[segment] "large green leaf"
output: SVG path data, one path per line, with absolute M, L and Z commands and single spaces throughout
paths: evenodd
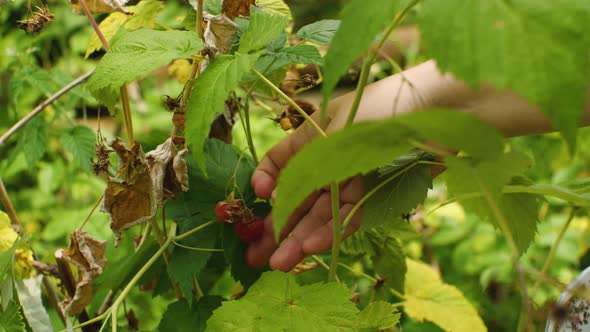
M 210 332 L 249 331 L 311 331 L 333 332 L 356 331 L 358 310 L 350 300 L 350 292 L 344 285 L 337 283 L 319 283 L 303 286 L 299 286 L 292 275 L 279 272 L 267 272 L 253 285 L 245 296 L 239 300 L 224 302 L 221 307 L 215 310 L 212 316 L 208 321 L 206 331 Z
M 459 290 L 453 286 L 444 284 L 437 273 L 430 267 L 426 264 L 408 259 L 407 264 L 408 268 L 406 276 L 404 310 L 406 314 L 416 320 L 421 321 L 428 320 L 437 324 L 446 331 L 461 332 L 471 332 L 488 331 L 474 307 L 467 300 Z
M 296 34 L 300 38 L 307 41 L 318 44 L 326 45 L 330 44 L 333 38 L 340 26 L 340 20 L 321 20 L 302 27 Z
M 340 26 L 333 39 L 326 57 L 325 73 L 322 91 L 325 106 L 333 90 L 341 76 L 345 74 L 352 62 L 363 52 L 367 50 L 377 34 L 383 30 L 393 19 L 396 11 L 399 0 L 372 0 L 369 6 L 366 0 L 351 0 L 344 8 L 340 16 L 342 20 Z
M 575 145 L 576 129 L 580 122 L 586 98 L 590 72 L 590 58 L 587 53 L 590 48 L 590 5 L 587 1 L 571 0 L 540 1 L 528 0 L 509 1 L 499 0 L 480 1 L 476 0 L 453 0 L 447 1 L 429 0 L 424 2 L 420 12 L 419 22 L 425 47 L 437 61 L 439 67 L 444 71 L 449 71 L 473 86 L 488 82 L 500 89 L 509 87 L 533 104 L 537 105 L 548 114 L 553 125 L 563 133 L 571 148 Z
M 169 332 L 183 332 L 188 331 L 201 332 L 205 331 L 207 321 L 212 314 L 214 309 L 220 306 L 222 301 L 221 297 L 211 296 L 205 296 L 192 306 L 185 300 L 181 300 L 173 303 L 168 306 L 167 310 L 162 319 L 159 326 L 159 330 Z
M 279 177 L 277 195 L 273 211 L 274 229 L 277 236 L 286 223 L 291 213 L 305 198 L 310 193 L 330 183 L 342 181 L 354 175 L 366 173 L 379 166 L 386 164 L 400 155 L 409 151 L 410 146 L 405 139 L 414 135 L 413 131 L 397 123 L 395 119 L 385 121 L 362 123 L 353 126 L 345 130 L 337 132 L 325 138 L 319 138 L 306 145 L 302 150 L 291 159 Z
M 320 138 L 308 144 L 291 159 L 280 175 L 278 181 L 278 192 L 273 213 L 276 235 L 282 229 L 291 213 L 304 199 L 310 193 L 334 182 L 339 182 L 358 174 L 365 174 L 378 167 L 388 164 L 397 157 L 409 151 L 415 139 L 437 143 L 467 152 L 475 157 L 488 159 L 498 155 L 502 149 L 502 138 L 498 133 L 469 114 L 444 110 L 429 110 L 405 115 L 382 121 L 356 124 L 351 127 L 333 134 L 325 138 Z M 446 124 L 435 126 L 431 123 Z
M 364 332 L 387 330 L 394 327 L 399 321 L 401 316 L 391 304 L 383 301 L 376 301 L 368 304 L 359 314 L 359 331 Z
M 246 289 L 250 288 L 259 278 L 265 270 L 255 269 L 248 265 L 245 259 L 245 253 L 248 249 L 248 245 L 240 241 L 237 237 L 232 225 L 224 224 L 222 231 L 222 244 L 224 251 L 224 256 L 226 261 L 230 266 L 231 275 L 235 280 L 240 282 L 242 286 Z
M 196 33 L 187 31 L 160 31 L 145 29 L 139 29 L 125 34 L 113 44 L 111 50 L 107 52 L 98 65 L 95 72 L 88 83 L 88 87 L 95 97 L 108 105 L 115 105 L 117 92 L 122 85 L 144 77 L 154 70 L 169 63 L 173 60 L 179 58 L 186 58 L 196 55 L 203 47 L 203 43 Z
M 72 157 L 75 161 L 87 171 L 90 169 L 90 161 L 94 154 L 94 147 L 96 140 L 95 133 L 89 128 L 85 126 L 75 126 L 64 131 L 60 137 L 60 141 L 64 148 Z
M 0 331 L 5 332 L 20 332 L 25 331 L 25 325 L 22 318 L 19 308 L 18 304 L 14 302 L 10 302 L 4 310 L 0 309 Z
M 38 161 L 42 158 L 46 151 L 48 144 L 48 130 L 46 122 L 42 116 L 37 116 L 30 121 L 25 127 L 19 139 L 18 145 L 23 151 L 29 167 L 34 167 Z
M 251 13 L 250 22 L 248 28 L 242 36 L 240 40 L 239 53 L 247 53 L 258 50 L 279 37 L 286 27 L 288 22 L 288 17 L 281 15 L 275 15 L 268 12 L 260 11 L 254 11 Z
M 430 165 L 415 165 L 403 173 L 403 168 L 390 174 L 382 175 L 375 174 L 365 179 L 365 183 L 368 190 L 392 178 L 399 173 L 402 173 L 380 189 L 368 199 L 363 208 L 363 220 L 362 225 L 363 229 L 368 229 L 385 224 L 399 222 L 404 222 L 402 215 L 410 212 L 425 200 L 429 188 L 432 188 L 432 177 Z
M 502 194 L 503 188 L 511 179 L 522 174 L 530 163 L 529 159 L 522 155 L 515 153 L 506 153 L 497 160 L 475 163 L 467 158 L 455 158 L 447 160 L 448 168 L 445 175 L 449 191 L 459 199 L 465 208 L 483 218 L 489 219 L 493 224 L 509 234 L 504 234 L 513 239 L 520 253 L 524 252 L 534 238 L 537 220 L 537 200 L 538 196 L 524 193 Z M 481 192 L 481 196 L 469 197 L 475 193 Z M 462 195 L 467 195 L 466 199 L 462 199 Z
M 210 126 L 216 114 L 223 113 L 225 102 L 229 92 L 237 88 L 242 78 L 254 65 L 259 56 L 259 52 L 254 54 L 218 55 L 209 65 L 205 71 L 200 75 L 194 84 L 186 109 L 186 128 L 185 135 L 194 157 L 201 169 L 205 170 L 206 165 L 203 153 L 203 145 L 209 133 Z

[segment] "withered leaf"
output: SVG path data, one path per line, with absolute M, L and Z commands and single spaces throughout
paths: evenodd
M 124 6 L 129 0 L 85 0 L 86 3 L 91 13 L 95 14 L 102 13 L 109 13 L 117 11 L 130 15 L 132 13 L 125 9 Z M 74 12 L 79 13 L 83 13 L 82 6 L 79 0 L 69 0 L 72 5 Z
M 69 236 L 71 241 L 69 247 L 63 251 L 64 258 L 77 267 L 78 271 L 78 280 L 75 293 L 73 299 L 67 299 L 61 304 L 70 315 L 76 315 L 81 312 L 92 301 L 92 284 L 94 279 L 103 272 L 106 262 L 105 253 L 106 245 L 106 241 L 93 238 L 85 230 L 77 230 Z
M 206 47 L 210 49 L 215 49 L 224 54 L 229 53 L 235 38 L 239 29 L 239 26 L 225 15 L 217 15 L 215 16 L 205 13 L 204 18 L 206 25 L 204 32 L 204 39 Z
M 101 209 L 102 212 L 108 212 L 110 215 L 110 226 L 116 237 L 115 246 L 119 244 L 121 232 L 133 226 L 149 220 L 155 215 L 157 208 L 152 186 L 152 181 L 141 146 L 136 141 L 129 150 L 123 141 L 117 139 L 110 144 L 113 149 L 119 156 L 119 165 L 118 178 L 109 177 L 105 191 Z
M 233 19 L 239 16 L 248 17 L 250 16 L 250 6 L 256 4 L 256 0 L 223 0 L 222 9 L 222 13 L 226 15 L 228 18 Z
M 184 158 L 187 153 L 188 155 L 188 149 L 185 148 L 179 152 L 174 158 L 173 163 L 173 167 L 176 177 L 177 181 L 180 185 L 181 190 L 185 192 L 189 190 L 189 184 L 187 166 L 186 162 Z

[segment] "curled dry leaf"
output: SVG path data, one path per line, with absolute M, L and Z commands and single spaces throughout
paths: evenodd
M 54 16 L 49 10 L 46 5 L 42 7 L 36 6 L 37 10 L 33 15 L 33 16 L 25 20 L 20 20 L 16 22 L 18 27 L 24 30 L 29 33 L 38 33 L 42 31 L 45 26 L 45 24 L 50 22 L 54 20 Z
M 124 6 L 129 0 L 85 0 L 86 3 L 91 13 L 95 14 L 102 13 L 109 13 L 117 11 L 121 12 L 130 16 L 132 13 L 125 9 Z M 83 13 L 82 7 L 79 0 L 69 0 L 72 5 L 74 12 L 79 13 Z
M 78 271 L 78 281 L 76 285 L 76 290 L 73 298 L 64 300 L 61 304 L 64 309 L 71 315 L 76 315 L 83 311 L 86 306 L 92 301 L 92 284 L 95 278 L 102 273 L 106 263 L 105 253 L 106 241 L 93 238 L 85 230 L 76 230 L 70 237 L 71 242 L 69 247 L 63 251 L 64 258 L 77 267 Z
M 146 161 L 143 152 L 139 143 L 135 142 L 131 149 L 128 149 L 124 142 L 117 139 L 110 145 L 119 157 L 119 167 L 118 178 L 109 177 L 105 191 L 101 211 L 110 213 L 110 226 L 116 237 L 115 247 L 119 245 L 121 233 L 132 226 L 145 222 L 152 218 L 156 214 L 157 206 L 152 186 L 152 181 Z
M 161 144 L 154 150 L 147 153 L 146 158 L 152 180 L 153 194 L 157 205 L 161 207 L 167 199 L 174 197 L 176 192 L 180 190 L 184 191 L 188 191 L 188 180 L 187 169 L 184 157 L 189 150 L 183 149 L 179 153 L 172 138 L 168 138 L 165 142 Z
M 215 15 L 215 16 L 205 13 L 204 16 L 205 26 L 203 38 L 204 37 L 206 48 L 215 50 L 215 49 L 224 54 L 229 53 L 235 38 L 239 29 L 239 26 L 225 15 Z
M 291 274 L 296 275 L 312 270 L 318 267 L 318 263 L 314 262 L 302 262 L 298 264 L 290 271 Z
M 257 0 L 223 0 L 222 9 L 222 13 L 231 19 L 233 19 L 239 16 L 248 17 L 250 16 L 250 6 L 255 5 Z

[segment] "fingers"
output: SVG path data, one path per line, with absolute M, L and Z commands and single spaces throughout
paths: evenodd
M 303 243 L 302 250 L 306 255 L 314 255 L 328 250 L 332 247 L 333 237 L 333 220 L 330 221 L 310 234 Z M 350 221 L 345 230 L 343 235 L 343 239 L 347 238 L 359 229 L 362 217 L 360 209 L 355 214 Z M 340 216 L 342 222 L 346 216 L 347 216 L 354 206 L 353 204 L 345 204 L 340 211 Z
M 311 128 L 311 126 L 302 125 L 302 126 L 285 138 L 268 151 L 264 158 L 260 162 L 253 174 L 251 181 L 252 186 L 258 198 L 267 199 L 271 198 L 272 193 L 276 186 L 276 180 L 280 172 L 285 166 L 288 160 L 306 143 L 317 135 Z

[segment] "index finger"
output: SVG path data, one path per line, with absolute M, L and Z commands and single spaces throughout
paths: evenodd
M 311 126 L 304 124 L 278 143 L 268 151 L 264 158 L 262 159 L 252 175 L 251 184 L 257 196 L 262 199 L 270 199 L 273 191 L 276 187 L 276 181 L 280 172 L 285 166 L 290 158 L 305 144 L 318 135 L 316 135 Z

